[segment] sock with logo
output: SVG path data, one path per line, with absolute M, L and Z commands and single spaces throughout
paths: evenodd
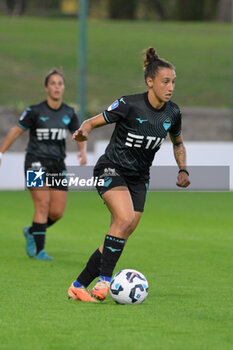
M 30 227 L 29 231 L 33 236 L 35 241 L 36 247 L 36 255 L 42 250 L 44 249 L 46 232 L 47 224 L 47 223 L 42 224 L 40 223 L 33 222 L 31 227 Z
M 57 220 L 53 220 L 48 217 L 47 226 L 47 228 L 53 225 Z
M 85 268 L 84 269 L 78 277 L 76 281 L 77 282 L 81 285 L 78 286 L 82 286 L 87 287 L 94 279 L 100 275 L 100 271 L 101 259 L 102 255 L 98 248 L 91 256 L 88 261 Z M 77 286 L 74 283 L 75 287 Z
M 101 266 L 100 275 L 106 277 L 110 277 L 111 279 L 112 274 L 117 262 L 119 259 L 122 253 L 125 244 L 125 240 L 124 239 L 108 235 L 106 235 L 104 243 L 104 246 L 102 256 Z
M 98 282 L 102 281 L 111 282 L 111 277 L 104 276 L 100 275 Z

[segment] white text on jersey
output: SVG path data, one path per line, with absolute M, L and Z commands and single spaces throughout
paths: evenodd
M 37 139 L 40 140 L 61 140 L 65 139 L 67 135 L 67 131 L 66 129 L 58 128 L 50 128 L 52 129 L 46 128 L 38 128 L 37 130 L 36 128 Z
M 147 142 L 145 148 L 145 149 L 149 149 L 149 148 L 153 149 L 157 147 L 160 147 L 162 143 L 164 140 L 164 138 L 161 138 L 153 136 L 150 136 L 136 135 L 128 132 L 126 140 L 125 145 L 129 147 L 134 147 L 141 148 L 142 146 L 143 141 L 146 140 Z

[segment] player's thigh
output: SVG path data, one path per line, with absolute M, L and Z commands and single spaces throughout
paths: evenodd
M 50 193 L 49 212 L 52 213 L 56 214 L 57 212 L 58 216 L 59 216 L 63 215 L 66 205 L 68 193 L 67 191 L 51 189 L 49 192 L 51 192 Z
M 126 220 L 133 221 L 134 217 L 134 212 L 132 199 L 127 187 L 123 186 L 119 186 L 111 189 L 105 192 L 102 196 L 102 197 L 108 208 L 111 213 L 112 222 L 115 222 L 117 220 Z

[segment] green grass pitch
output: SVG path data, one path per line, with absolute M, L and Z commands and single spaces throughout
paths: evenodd
M 29 192 L 2 191 L 0 195 L 1 199 L 1 260 L 0 280 L 1 288 L 0 307 L 1 349 L 40 350 L 75 349 L 112 349 L 143 350 L 147 349 L 170 350 L 232 350 L 232 288 L 233 284 L 232 261 L 233 193 L 149 192 L 145 212 L 139 226 L 129 241 L 115 271 L 125 268 L 134 268 L 144 273 L 149 282 L 149 296 L 142 305 L 116 305 L 109 295 L 103 303 L 91 304 L 72 301 L 67 299 L 67 289 L 82 268 L 90 253 L 102 242 L 109 224 L 109 214 L 96 192 L 73 192 L 69 194 L 67 208 L 64 218 L 48 230 L 46 251 L 56 259 L 52 262 L 39 262 L 27 257 L 24 249 L 23 226 L 30 224 L 33 210 Z

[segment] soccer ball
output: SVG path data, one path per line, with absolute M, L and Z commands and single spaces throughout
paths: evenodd
M 148 294 L 148 283 L 144 275 L 136 270 L 130 269 L 124 269 L 116 274 L 112 279 L 110 286 L 110 293 L 115 302 L 121 304 L 139 304 L 143 302 L 146 298 Z

